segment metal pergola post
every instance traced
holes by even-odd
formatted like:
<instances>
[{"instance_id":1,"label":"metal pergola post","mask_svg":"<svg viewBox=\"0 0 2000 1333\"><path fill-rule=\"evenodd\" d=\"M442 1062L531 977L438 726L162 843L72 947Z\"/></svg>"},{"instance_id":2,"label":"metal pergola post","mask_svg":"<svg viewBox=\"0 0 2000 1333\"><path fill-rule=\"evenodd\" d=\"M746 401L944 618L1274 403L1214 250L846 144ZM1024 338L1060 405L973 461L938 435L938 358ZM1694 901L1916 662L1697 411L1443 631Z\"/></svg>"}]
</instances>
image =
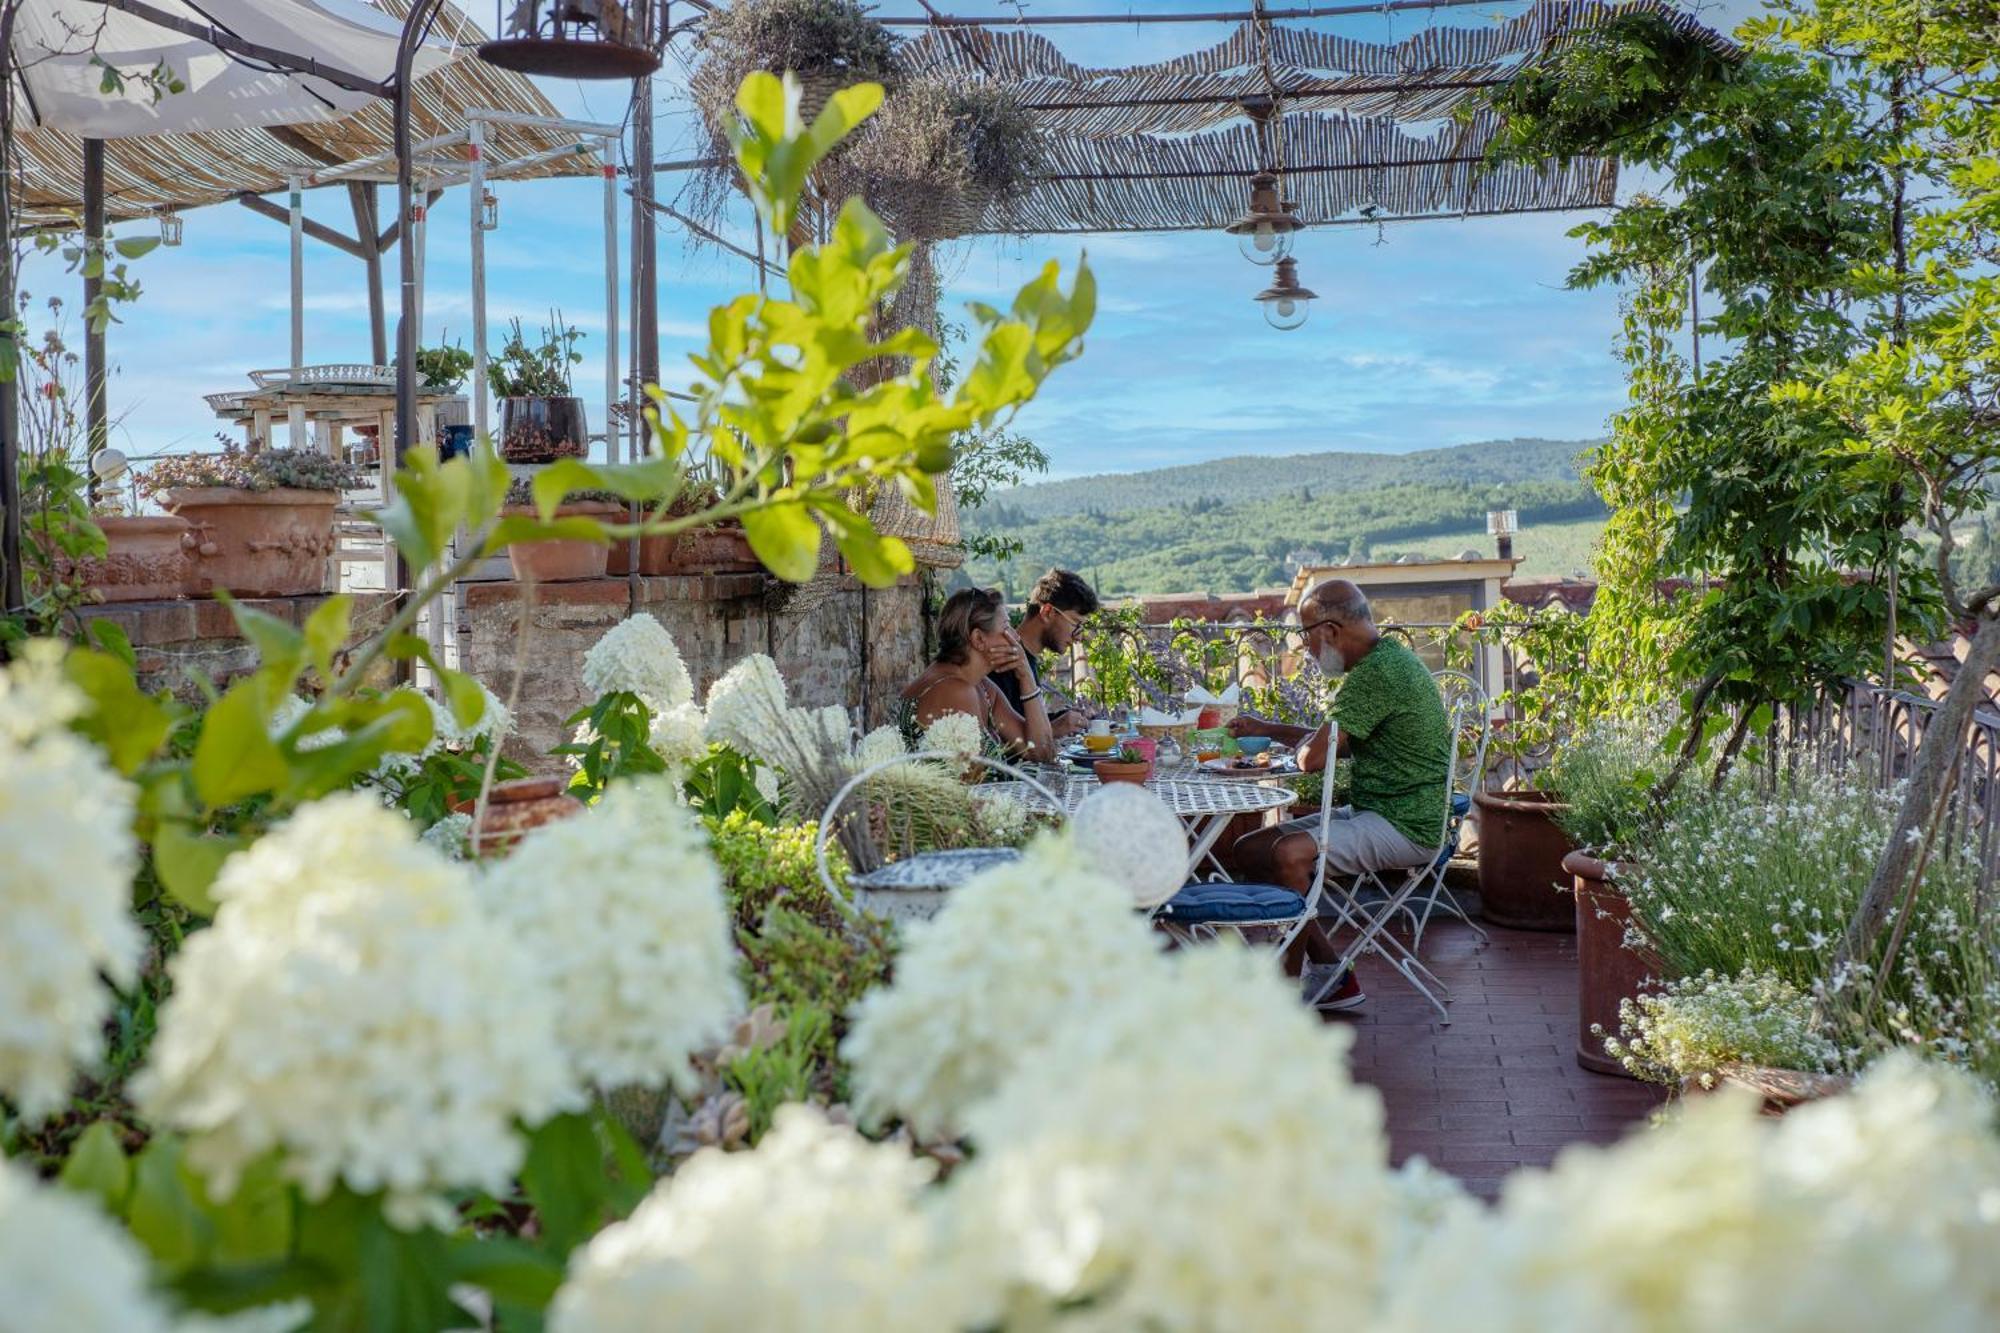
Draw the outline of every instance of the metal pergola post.
<instances>
[{"instance_id":1,"label":"metal pergola post","mask_svg":"<svg viewBox=\"0 0 2000 1333\"><path fill-rule=\"evenodd\" d=\"M21 560L21 535L18 454L19 439L18 404L19 374L0 382L0 586L0 614L25 608L25 580ZM14 178L12 158L12 29L20 0L0 0L0 307L10 312L16 309L12 233L11 189ZM17 337L11 321L0 327L0 335L18 363Z\"/></svg>"},{"instance_id":2,"label":"metal pergola post","mask_svg":"<svg viewBox=\"0 0 2000 1333\"><path fill-rule=\"evenodd\" d=\"M620 301L618 287L621 270L619 254L617 173L610 142L603 145L605 160L602 166L603 189L602 194L606 316L604 351L605 412L604 417L605 458L607 463L619 462L618 434L615 427L616 407L620 400L619 363Z\"/></svg>"},{"instance_id":3,"label":"metal pergola post","mask_svg":"<svg viewBox=\"0 0 2000 1333\"><path fill-rule=\"evenodd\" d=\"M304 255L305 227L302 180L296 175L289 180L288 203L290 286L290 334L289 349L292 380L297 383L305 362L304 337ZM299 449L306 445L307 423L303 404L295 402L287 407L288 441L290 448Z\"/></svg>"},{"instance_id":4,"label":"metal pergola post","mask_svg":"<svg viewBox=\"0 0 2000 1333\"><path fill-rule=\"evenodd\" d=\"M467 150L469 171L470 211L469 259L471 289L473 416L476 438L485 439L489 432L489 421L486 286L486 255L483 201L487 185L484 155L484 125L476 118L468 125Z\"/></svg>"},{"instance_id":5,"label":"metal pergola post","mask_svg":"<svg viewBox=\"0 0 2000 1333\"><path fill-rule=\"evenodd\" d=\"M83 191L86 262L83 296L86 323L84 342L84 383L86 406L86 458L91 460L108 445L108 415L105 326L93 315L102 297L102 269L107 260L105 205L104 146L102 139L83 140ZM98 486L94 470L89 474L88 493L92 501L97 500ZM12 237L0 236L0 244L11 245Z\"/></svg>"}]
</instances>

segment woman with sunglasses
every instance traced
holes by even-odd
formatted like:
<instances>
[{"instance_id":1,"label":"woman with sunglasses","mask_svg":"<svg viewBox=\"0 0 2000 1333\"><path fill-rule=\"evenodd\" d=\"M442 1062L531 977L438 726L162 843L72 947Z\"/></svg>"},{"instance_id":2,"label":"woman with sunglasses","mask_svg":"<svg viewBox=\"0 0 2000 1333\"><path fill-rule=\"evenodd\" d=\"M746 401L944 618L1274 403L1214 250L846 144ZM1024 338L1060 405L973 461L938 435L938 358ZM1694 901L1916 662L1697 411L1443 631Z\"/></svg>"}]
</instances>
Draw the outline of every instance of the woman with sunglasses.
<instances>
[{"instance_id":1,"label":"woman with sunglasses","mask_svg":"<svg viewBox=\"0 0 2000 1333\"><path fill-rule=\"evenodd\" d=\"M1009 624L1003 594L993 589L965 589L949 597L939 617L937 659L901 693L904 701L913 708L918 730L948 713L963 713L975 717L988 739L1015 756L1046 762L1054 759L1055 745L1045 699L1017 634ZM1019 690L1021 703L1018 709L988 677L993 672L1011 673Z\"/></svg>"}]
</instances>

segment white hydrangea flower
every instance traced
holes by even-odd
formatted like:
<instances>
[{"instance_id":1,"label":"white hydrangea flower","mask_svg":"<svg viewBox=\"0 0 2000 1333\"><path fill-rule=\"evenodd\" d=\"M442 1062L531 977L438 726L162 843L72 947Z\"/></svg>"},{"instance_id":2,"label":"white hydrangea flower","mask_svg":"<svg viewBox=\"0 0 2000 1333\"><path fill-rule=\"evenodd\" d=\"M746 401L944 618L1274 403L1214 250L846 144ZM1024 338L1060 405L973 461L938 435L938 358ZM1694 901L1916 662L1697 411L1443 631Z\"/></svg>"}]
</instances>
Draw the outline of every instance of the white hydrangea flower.
<instances>
[{"instance_id":1,"label":"white hydrangea flower","mask_svg":"<svg viewBox=\"0 0 2000 1333\"><path fill-rule=\"evenodd\" d=\"M881 726L867 733L857 745L854 757L854 766L856 771L901 757L908 753L900 732L895 726Z\"/></svg>"},{"instance_id":2,"label":"white hydrangea flower","mask_svg":"<svg viewBox=\"0 0 2000 1333\"><path fill-rule=\"evenodd\" d=\"M1129 895L1078 857L1068 840L1050 835L1032 843L1017 863L988 871L955 890L935 919L909 925L892 985L868 993L858 1005L842 1053L853 1063L854 1102L866 1121L900 1116L925 1139L954 1134L971 1104L991 1093L1064 1025L1086 1021L1156 961L1156 935L1130 909Z\"/></svg>"},{"instance_id":3,"label":"white hydrangea flower","mask_svg":"<svg viewBox=\"0 0 2000 1333\"><path fill-rule=\"evenodd\" d=\"M1775 1121L1757 1115L1754 1097L1700 1097L1668 1126L1631 1136L1611 1150L1569 1148L1549 1171L1516 1174L1495 1211L1459 1215L1443 1225L1398 1282L1385 1327L1398 1332L1612 1328L1650 1333L1702 1328L1752 1328L1777 1333L1884 1327L1971 1333L2000 1325L2000 1270L1992 1261L2000 1211L2000 1141L1992 1132L1993 1101L1964 1074L1902 1055L1880 1062L1851 1094L1802 1107Z\"/></svg>"},{"instance_id":4,"label":"white hydrangea flower","mask_svg":"<svg viewBox=\"0 0 2000 1333\"><path fill-rule=\"evenodd\" d=\"M0 1159L0 1333L165 1333L171 1327L167 1312L150 1289L148 1260L138 1244L85 1197L39 1181L25 1168Z\"/></svg>"},{"instance_id":5,"label":"white hydrangea flower","mask_svg":"<svg viewBox=\"0 0 2000 1333\"><path fill-rule=\"evenodd\" d=\"M452 811L444 815L420 834L420 842L456 862L468 859L470 852L470 842L473 826L472 815Z\"/></svg>"},{"instance_id":6,"label":"white hydrangea flower","mask_svg":"<svg viewBox=\"0 0 2000 1333\"><path fill-rule=\"evenodd\" d=\"M359 793L343 793L312 804L225 864L213 888L219 907L213 926L192 936L172 965L175 991L162 1009L150 1063L134 1087L139 1103L153 1119L187 1134L189 1158L225 1198L246 1165L276 1147L284 1150L286 1171L316 1200L342 1181L359 1193L388 1190L393 1216L405 1224L439 1216L435 1191L456 1187L505 1190L523 1156L516 1121L533 1124L582 1100L554 1034L555 1006L522 942L480 904L467 871L420 844L407 821Z\"/></svg>"},{"instance_id":7,"label":"white hydrangea flower","mask_svg":"<svg viewBox=\"0 0 2000 1333\"><path fill-rule=\"evenodd\" d=\"M1221 1332L1369 1326L1383 1262L1399 1242L1402 1194L1391 1181L1379 1097L1346 1075L1347 1030L1321 1024L1264 955L1228 942L1155 959L1094 1005L1079 1009L966 1120L977 1154L951 1187L960 1242L989 1257L1021 1327L1040 1326L1024 1309L1052 1322L1059 1304L1063 1329Z\"/></svg>"},{"instance_id":8,"label":"white hydrangea flower","mask_svg":"<svg viewBox=\"0 0 2000 1333\"><path fill-rule=\"evenodd\" d=\"M485 704L478 719L469 726L461 726L448 702L427 695L434 717L433 749L441 747L452 750L470 749L481 740L499 741L511 733L514 726L513 714L485 683L474 680Z\"/></svg>"},{"instance_id":9,"label":"white hydrangea flower","mask_svg":"<svg viewBox=\"0 0 2000 1333\"><path fill-rule=\"evenodd\" d=\"M709 743L706 732L706 720L700 706L687 702L653 714L649 737L652 748L661 755L670 768L681 768L698 763L707 756Z\"/></svg>"},{"instance_id":10,"label":"white hydrangea flower","mask_svg":"<svg viewBox=\"0 0 2000 1333\"><path fill-rule=\"evenodd\" d=\"M732 666L711 688L707 700L707 733L710 740L728 745L747 756L762 757L771 753L789 708L786 687L773 660L764 654L752 654Z\"/></svg>"},{"instance_id":11,"label":"white hydrangea flower","mask_svg":"<svg viewBox=\"0 0 2000 1333\"><path fill-rule=\"evenodd\" d=\"M966 1326L968 1284L955 1280L952 1257L940 1253L918 1198L934 1168L902 1147L872 1143L811 1108L792 1106L779 1110L773 1128L752 1152L729 1153L708 1148L661 1182L628 1220L603 1230L577 1257L549 1312L551 1333L650 1333L664 1323L687 1333L921 1333Z\"/></svg>"},{"instance_id":12,"label":"white hydrangea flower","mask_svg":"<svg viewBox=\"0 0 2000 1333\"><path fill-rule=\"evenodd\" d=\"M58 641L43 639L22 644L13 660L0 675L0 736L23 745L49 732L61 729L84 712L88 701L70 682L62 669L66 647Z\"/></svg>"},{"instance_id":13,"label":"white hydrangea flower","mask_svg":"<svg viewBox=\"0 0 2000 1333\"><path fill-rule=\"evenodd\" d=\"M607 631L586 653L581 676L587 693L594 698L620 691L636 694L655 714L693 700L693 684L673 638L653 616L643 612L627 618Z\"/></svg>"},{"instance_id":14,"label":"white hydrangea flower","mask_svg":"<svg viewBox=\"0 0 2000 1333\"><path fill-rule=\"evenodd\" d=\"M1071 822L1071 834L1082 857L1127 889L1135 906L1146 910L1168 900L1181 890L1188 878L1188 841L1185 827L1156 794L1137 784L1113 782L1090 794L1079 806Z\"/></svg>"},{"instance_id":15,"label":"white hydrangea flower","mask_svg":"<svg viewBox=\"0 0 2000 1333\"><path fill-rule=\"evenodd\" d=\"M97 749L61 725L82 708L81 696L50 672L53 658L41 650L0 675L0 807L0 1090L33 1122L65 1106L75 1069L95 1065L103 1051L103 1026L115 1000L99 973L126 987L136 981L145 939L128 912L139 858L131 830L135 807L134 789L112 770ZM38 707L50 710L39 722L30 711Z\"/></svg>"},{"instance_id":16,"label":"white hydrangea flower","mask_svg":"<svg viewBox=\"0 0 2000 1333\"><path fill-rule=\"evenodd\" d=\"M921 751L933 751L965 756L976 755L982 753L984 737L978 721L970 714L951 712L940 715L922 732L917 748Z\"/></svg>"},{"instance_id":17,"label":"white hydrangea flower","mask_svg":"<svg viewBox=\"0 0 2000 1333\"><path fill-rule=\"evenodd\" d=\"M742 1005L728 908L707 838L692 816L677 804L672 781L657 778L614 785L591 811L532 832L504 859L487 866L481 887L484 903L520 937L532 943L533 961L554 995L559 1039L581 1077L603 1087L674 1084L685 1091L694 1086L688 1056L724 1037Z\"/></svg>"}]
</instances>

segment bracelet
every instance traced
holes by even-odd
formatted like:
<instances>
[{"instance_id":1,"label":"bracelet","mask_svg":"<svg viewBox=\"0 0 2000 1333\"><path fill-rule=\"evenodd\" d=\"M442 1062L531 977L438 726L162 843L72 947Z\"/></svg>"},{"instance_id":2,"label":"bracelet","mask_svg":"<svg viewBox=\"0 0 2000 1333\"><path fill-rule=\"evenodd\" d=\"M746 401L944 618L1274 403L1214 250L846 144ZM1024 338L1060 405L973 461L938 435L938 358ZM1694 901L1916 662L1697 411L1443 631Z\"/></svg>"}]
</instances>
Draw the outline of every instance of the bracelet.
<instances>
[{"instance_id":1,"label":"bracelet","mask_svg":"<svg viewBox=\"0 0 2000 1333\"><path fill-rule=\"evenodd\" d=\"M1044 691L1039 687L1033 691L1022 695L1021 700L1023 704L1042 697Z\"/></svg>"}]
</instances>

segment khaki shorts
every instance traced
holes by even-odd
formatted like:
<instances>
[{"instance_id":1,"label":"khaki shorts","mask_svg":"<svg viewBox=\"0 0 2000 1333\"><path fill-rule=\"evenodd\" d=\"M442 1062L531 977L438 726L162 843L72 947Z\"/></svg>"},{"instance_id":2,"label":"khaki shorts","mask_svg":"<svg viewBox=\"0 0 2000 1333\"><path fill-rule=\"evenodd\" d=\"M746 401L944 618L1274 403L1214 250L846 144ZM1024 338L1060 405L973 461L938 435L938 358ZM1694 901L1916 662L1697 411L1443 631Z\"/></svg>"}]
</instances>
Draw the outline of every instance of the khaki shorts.
<instances>
[{"instance_id":1,"label":"khaki shorts","mask_svg":"<svg viewBox=\"0 0 2000 1333\"><path fill-rule=\"evenodd\" d=\"M1323 851L1329 870L1341 875L1355 875L1367 871L1381 871L1425 865L1436 857L1440 848L1418 846L1375 811L1355 811L1350 805L1332 810ZM1320 832L1320 818L1318 814L1283 821L1277 826L1286 833L1303 832L1317 839Z\"/></svg>"}]
</instances>

